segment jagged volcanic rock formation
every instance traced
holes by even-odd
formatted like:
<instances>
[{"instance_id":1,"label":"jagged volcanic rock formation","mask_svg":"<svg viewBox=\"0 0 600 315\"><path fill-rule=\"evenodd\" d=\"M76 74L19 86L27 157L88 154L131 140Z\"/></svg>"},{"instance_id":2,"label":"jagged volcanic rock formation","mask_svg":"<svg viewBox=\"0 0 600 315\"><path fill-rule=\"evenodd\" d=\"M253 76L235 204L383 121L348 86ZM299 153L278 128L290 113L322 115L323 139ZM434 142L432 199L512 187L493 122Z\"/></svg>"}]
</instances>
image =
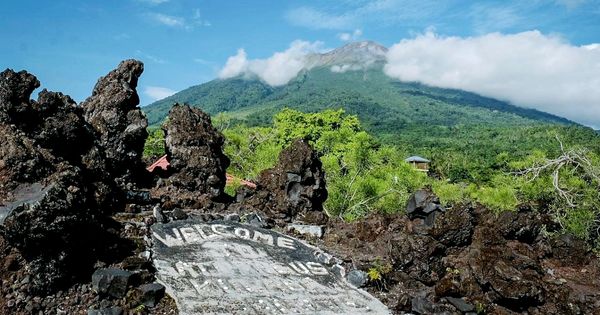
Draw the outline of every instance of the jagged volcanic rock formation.
<instances>
[{"instance_id":1,"label":"jagged volcanic rock formation","mask_svg":"<svg viewBox=\"0 0 600 315\"><path fill-rule=\"evenodd\" d=\"M222 195L226 180L225 172L230 162L228 158L222 152L224 141L223 135L213 127L209 115L197 109L184 105L175 104L169 114L169 120L164 130L167 155L173 171L169 181L175 186L192 191L196 191L216 197Z\"/></svg>"},{"instance_id":2,"label":"jagged volcanic rock formation","mask_svg":"<svg viewBox=\"0 0 600 315\"><path fill-rule=\"evenodd\" d=\"M185 105L175 104L170 110L168 122L162 127L165 133L165 146L169 163L169 171L161 186L153 192L155 196L160 196L163 200L163 205L169 208L176 207L201 208L210 207L212 201L221 200L224 196L223 192L226 182L226 170L230 162L229 158L225 156L222 150L224 139L223 135L213 126L209 115L197 109Z\"/></svg>"},{"instance_id":3,"label":"jagged volcanic rock formation","mask_svg":"<svg viewBox=\"0 0 600 315\"><path fill-rule=\"evenodd\" d=\"M99 252L114 245L101 243L110 239L103 225L103 217L105 212L118 210L120 193L111 175L106 151L97 138L93 127L84 118L84 112L71 98L61 93L41 91L37 101L29 100L30 93L41 84L34 76L23 71L18 73L11 70L6 70L0 74L0 131L3 136L0 142L0 236L17 249L27 262L33 278L31 285L31 290L50 292L88 271L99 256ZM129 87L116 87L110 92L118 95L128 93Z\"/></svg>"},{"instance_id":4,"label":"jagged volcanic rock formation","mask_svg":"<svg viewBox=\"0 0 600 315\"><path fill-rule=\"evenodd\" d=\"M120 186L124 187L129 183L134 183L144 176L144 167L142 163L142 156L144 144L148 134L146 129L148 124L144 115L138 106L139 98L136 89L138 80L144 69L143 64L135 60L126 60L121 62L117 68L105 76L100 78L94 88L92 95L81 104L86 121L92 126L98 138L99 145L105 152L111 175Z\"/></svg>"},{"instance_id":5,"label":"jagged volcanic rock formation","mask_svg":"<svg viewBox=\"0 0 600 315\"><path fill-rule=\"evenodd\" d=\"M327 216L323 211L323 204L327 197L327 191L325 185L325 175L316 152L305 142L301 140L296 140L287 148L280 153L278 163L274 168L263 171L259 177L256 190L252 191L245 189L239 193L240 199L239 207L246 211L253 210L263 213L281 223L296 221L312 224L324 224L327 220Z\"/></svg>"}]
</instances>

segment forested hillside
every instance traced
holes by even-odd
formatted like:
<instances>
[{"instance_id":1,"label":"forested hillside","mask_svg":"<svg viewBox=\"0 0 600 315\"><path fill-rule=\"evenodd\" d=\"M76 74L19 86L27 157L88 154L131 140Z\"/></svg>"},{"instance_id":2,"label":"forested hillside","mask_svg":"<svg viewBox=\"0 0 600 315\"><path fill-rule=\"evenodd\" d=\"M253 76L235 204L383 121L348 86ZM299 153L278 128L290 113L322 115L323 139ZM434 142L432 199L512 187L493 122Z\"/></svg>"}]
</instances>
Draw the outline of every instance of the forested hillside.
<instances>
[{"instance_id":1,"label":"forested hillside","mask_svg":"<svg viewBox=\"0 0 600 315\"><path fill-rule=\"evenodd\" d=\"M549 122L570 123L568 120L538 111L519 107L497 100L462 91L436 88L416 83L406 83L391 79L384 74L379 65L368 70L336 73L325 67L319 67L303 73L283 87L272 87L258 80L246 79L241 77L224 80L214 80L207 83L189 88L144 108L151 125L156 125L165 118L170 107L174 102L185 103L196 106L213 115L222 112L227 112L238 119L244 120L251 125L267 124L274 113L285 107L292 108L307 112L314 112L326 109L343 108L349 113L358 115L368 128L376 133L397 132L402 129L421 124L447 126L454 126L462 124L520 125L536 122Z\"/></svg>"},{"instance_id":2,"label":"forested hillside","mask_svg":"<svg viewBox=\"0 0 600 315\"><path fill-rule=\"evenodd\" d=\"M261 81L239 78L212 81L202 85L192 87L144 108L151 125L157 127L166 116L167 111L174 102L184 102L200 108L214 115L225 115L230 125L259 126L270 126L275 114L285 108L295 109L307 113L330 109L335 110L342 109L348 114L357 115L364 129L376 137L380 142L397 146L410 155L421 155L432 159L439 172L450 177L485 182L498 154L506 152L515 157L525 157L533 150L538 149L553 153L558 149L553 137L558 134L565 142L585 145L598 150L600 143L597 134L592 129L578 125L562 118L538 111L519 107L497 100L462 91L436 88L416 83L406 83L390 79L377 67L364 71L351 71L343 73L332 73L329 68L320 67L306 72L284 87L271 87Z\"/></svg>"},{"instance_id":3,"label":"forested hillside","mask_svg":"<svg viewBox=\"0 0 600 315\"><path fill-rule=\"evenodd\" d=\"M561 228L591 241L597 238L595 231L600 215L598 201L600 138L596 131L556 116L463 91L438 88L390 79L382 72L382 63L376 63L365 69L338 73L329 68L332 57L321 55L328 63L303 72L285 86L273 87L249 76L213 81L187 89L145 108L152 130L152 139L161 139L159 128L173 102L188 103L213 115L213 121L226 137L225 153L233 160L228 172L242 179L256 180L260 171L273 166L280 151L297 138L306 139L319 153L325 167L329 196L325 206L330 215L354 220L370 213L394 213L400 211L411 193L423 187L431 187L446 206L457 203L476 203L497 211L512 211L524 206L551 213ZM431 160L429 175L413 170L403 159L413 155L419 155ZM162 142L150 140L146 155L159 155L161 150L149 144ZM348 51L343 49L340 54L347 61ZM235 187L229 186L229 193L234 194Z\"/></svg>"},{"instance_id":4,"label":"forested hillside","mask_svg":"<svg viewBox=\"0 0 600 315\"><path fill-rule=\"evenodd\" d=\"M520 207L530 207L552 215L560 228L595 243L600 212L598 187L600 183L600 142L594 132L577 126L543 125L532 127L494 129L474 126L455 130L456 139L438 139L442 143L434 144L437 134L414 130L415 144L393 145L383 143L364 129L357 115L348 115L342 110L328 110L317 113L303 113L289 108L275 114L272 125L251 127L232 123L231 117L221 114L212 121L224 133L226 140L225 153L232 160L227 172L241 179L256 180L262 170L272 167L276 163L279 153L295 139L305 139L319 152L325 170L329 197L324 206L330 216L338 216L350 221L362 218L371 213L395 213L403 211L409 196L418 189L428 187L438 195L443 205L448 206L459 203L476 203L498 212L516 210ZM416 170L403 159L419 151L432 160L429 174ZM160 155L162 151L151 143L161 143L162 132L155 128L146 147L147 154ZM420 134L428 141L430 146L416 140ZM234 184L227 189L232 196L238 186Z\"/></svg>"}]
</instances>

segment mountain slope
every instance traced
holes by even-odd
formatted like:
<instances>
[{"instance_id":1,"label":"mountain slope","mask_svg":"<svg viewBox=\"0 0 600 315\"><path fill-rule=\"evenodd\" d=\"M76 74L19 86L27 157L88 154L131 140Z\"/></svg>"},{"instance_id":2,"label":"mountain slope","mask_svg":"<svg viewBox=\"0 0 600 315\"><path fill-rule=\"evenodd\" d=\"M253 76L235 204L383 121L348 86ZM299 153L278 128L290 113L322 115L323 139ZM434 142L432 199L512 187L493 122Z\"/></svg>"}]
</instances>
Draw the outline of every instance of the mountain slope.
<instances>
[{"instance_id":1,"label":"mountain slope","mask_svg":"<svg viewBox=\"0 0 600 315\"><path fill-rule=\"evenodd\" d=\"M366 124L379 130L397 129L410 124L422 124L450 126L461 124L488 124L501 125L526 124L534 122L572 123L566 119L531 109L522 108L497 100L458 90L436 88L414 83L407 83L391 79L381 72L381 64L376 63L367 69L334 73L329 67L321 66L303 72L295 79L283 87L272 87L258 80L240 77L224 80L214 80L204 84L191 87L165 99L143 108L148 116L150 124L160 123L166 116L171 105L176 102L184 102L199 107L212 114L228 112L239 118L245 118L251 121L262 121L272 113L284 107L290 107L305 111L316 111L328 108L345 108L348 112L359 115Z\"/></svg>"},{"instance_id":2,"label":"mountain slope","mask_svg":"<svg viewBox=\"0 0 600 315\"><path fill-rule=\"evenodd\" d=\"M294 79L284 86L272 87L258 79L246 75L224 80L215 80L189 88L144 108L151 125L159 124L166 116L171 105L176 102L182 102L197 106L212 114L227 112L239 119L244 119L250 124L266 123L274 113L285 107L295 108L304 111L318 111L328 108L344 108L347 112L358 115L369 128L377 133L396 133L408 126L425 124L430 126L483 125L503 126L524 125L542 122L572 124L569 120L535 110L522 108L497 100L458 90L436 88L415 83L400 82L385 75L383 69L387 48L370 41L349 44L324 54L312 54L305 56L305 69Z\"/></svg>"}]
</instances>

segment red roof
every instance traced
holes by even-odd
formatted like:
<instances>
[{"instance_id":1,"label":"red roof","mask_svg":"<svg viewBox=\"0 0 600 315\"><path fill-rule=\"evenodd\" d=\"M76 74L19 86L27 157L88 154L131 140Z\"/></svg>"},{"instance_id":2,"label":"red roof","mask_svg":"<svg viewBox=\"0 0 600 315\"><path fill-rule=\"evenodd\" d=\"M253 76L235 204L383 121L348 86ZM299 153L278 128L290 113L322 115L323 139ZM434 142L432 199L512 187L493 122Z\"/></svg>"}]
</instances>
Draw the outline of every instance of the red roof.
<instances>
[{"instance_id":1,"label":"red roof","mask_svg":"<svg viewBox=\"0 0 600 315\"><path fill-rule=\"evenodd\" d=\"M167 158L167 155L164 155L147 168L148 172L153 172L157 167L162 169L163 170L167 170L170 164ZM240 184L249 188L254 189L256 188L256 184L252 182L241 179L239 179ZM226 174L226 182L227 184L231 184L238 179L233 176L229 174Z\"/></svg>"},{"instance_id":2,"label":"red roof","mask_svg":"<svg viewBox=\"0 0 600 315\"><path fill-rule=\"evenodd\" d=\"M168 160L167 159L167 155L164 155L147 168L147 169L149 172L153 172L156 167L160 168L166 171L169 165L170 165Z\"/></svg>"}]
</instances>

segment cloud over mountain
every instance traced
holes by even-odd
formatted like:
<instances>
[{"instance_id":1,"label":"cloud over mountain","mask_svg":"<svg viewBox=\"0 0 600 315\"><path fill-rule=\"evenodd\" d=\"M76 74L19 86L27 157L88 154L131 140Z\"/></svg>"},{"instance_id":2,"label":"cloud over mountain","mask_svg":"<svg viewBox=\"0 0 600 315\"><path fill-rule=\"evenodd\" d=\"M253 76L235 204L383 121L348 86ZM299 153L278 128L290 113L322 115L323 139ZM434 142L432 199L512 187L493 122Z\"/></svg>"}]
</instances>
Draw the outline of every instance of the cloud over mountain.
<instances>
[{"instance_id":1,"label":"cloud over mountain","mask_svg":"<svg viewBox=\"0 0 600 315\"><path fill-rule=\"evenodd\" d=\"M172 90L168 88L156 86L146 86L143 92L153 100L155 101L163 99L176 93L177 91Z\"/></svg>"},{"instance_id":2,"label":"cloud over mountain","mask_svg":"<svg viewBox=\"0 0 600 315\"><path fill-rule=\"evenodd\" d=\"M271 86L278 86L287 84L292 79L302 70L306 67L306 56L310 53L317 52L322 45L321 42L294 41L287 50L281 52L277 52L270 57L265 59L248 59L244 49L239 49L236 55L229 57L224 67L219 74L219 78L224 79L234 77L239 75L256 76Z\"/></svg>"},{"instance_id":3,"label":"cloud over mountain","mask_svg":"<svg viewBox=\"0 0 600 315\"><path fill-rule=\"evenodd\" d=\"M340 73L367 69L377 62L384 65L383 70L389 77L405 81L414 81L438 87L460 89L507 101L519 106L533 108L568 118L591 126L600 127L600 56L600 44L575 46L556 36L543 34L537 30L513 34L491 33L474 37L446 37L428 31L413 38L402 40L388 49L372 42L352 43L324 54L317 53L323 45L319 42L294 41L286 51L277 52L267 59L250 59L242 48L237 54L229 58L218 76L223 79L242 75L249 77L257 77L272 86L285 85L303 70L318 66L329 66L332 72Z\"/></svg>"},{"instance_id":4,"label":"cloud over mountain","mask_svg":"<svg viewBox=\"0 0 600 315\"><path fill-rule=\"evenodd\" d=\"M405 81L416 81L439 87L461 89L500 99L509 101L516 105L534 108L584 123L597 126L600 122L600 65L600 49L599 45L574 46L555 36L547 36L537 31L530 31L509 35L494 33L473 37L443 37L430 32L420 35L413 39L402 40L390 48L384 70L388 76Z\"/></svg>"}]
</instances>

